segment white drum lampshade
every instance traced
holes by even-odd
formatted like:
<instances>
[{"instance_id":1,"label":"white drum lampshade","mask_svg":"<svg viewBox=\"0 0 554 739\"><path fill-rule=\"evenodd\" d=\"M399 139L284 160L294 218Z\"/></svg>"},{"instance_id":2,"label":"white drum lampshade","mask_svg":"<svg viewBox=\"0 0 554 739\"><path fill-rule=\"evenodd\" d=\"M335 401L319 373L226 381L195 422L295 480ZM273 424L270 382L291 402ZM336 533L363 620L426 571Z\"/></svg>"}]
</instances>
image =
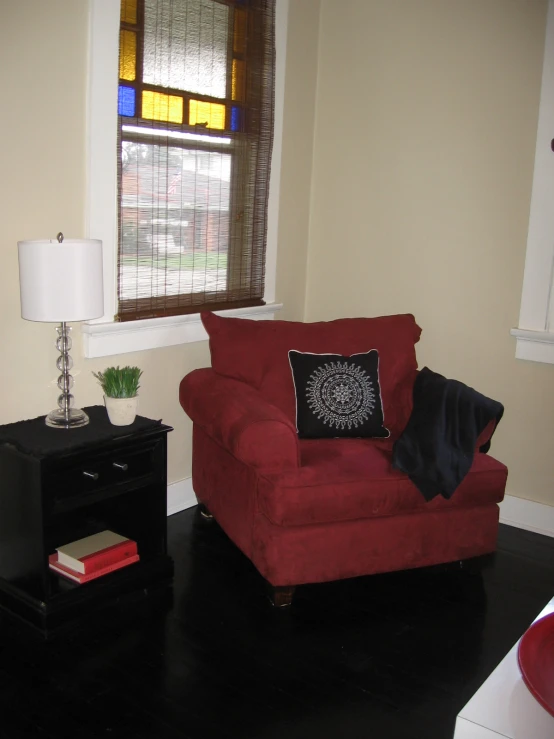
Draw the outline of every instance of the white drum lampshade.
<instances>
[{"instance_id":1,"label":"white drum lampshade","mask_svg":"<svg viewBox=\"0 0 554 739\"><path fill-rule=\"evenodd\" d=\"M54 239L46 241L18 241L21 303L21 314L24 319L43 322L67 322L87 320L103 316L102 242L98 240L65 240L61 243Z\"/></svg>"},{"instance_id":2,"label":"white drum lampshade","mask_svg":"<svg viewBox=\"0 0 554 739\"><path fill-rule=\"evenodd\" d=\"M56 240L18 241L21 314L25 320L59 323L56 345L60 353L56 364L61 373L58 378L58 386L62 392L58 399L58 408L47 415L45 421L47 425L56 428L73 428L89 424L89 417L82 410L73 408L73 396L70 392L74 381L69 372L73 364L69 351L72 344L68 322L88 320L102 316L104 311L103 298L103 275L102 242L98 240L65 240L60 232Z\"/></svg>"}]
</instances>

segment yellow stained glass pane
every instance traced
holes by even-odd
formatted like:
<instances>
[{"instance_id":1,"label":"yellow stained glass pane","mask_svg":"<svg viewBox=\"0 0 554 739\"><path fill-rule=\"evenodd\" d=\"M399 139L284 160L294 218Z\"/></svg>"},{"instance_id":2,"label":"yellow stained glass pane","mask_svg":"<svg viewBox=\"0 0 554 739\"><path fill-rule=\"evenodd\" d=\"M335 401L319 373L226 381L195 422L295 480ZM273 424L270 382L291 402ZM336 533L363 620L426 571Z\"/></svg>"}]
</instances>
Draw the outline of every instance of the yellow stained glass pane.
<instances>
[{"instance_id":1,"label":"yellow stained glass pane","mask_svg":"<svg viewBox=\"0 0 554 739\"><path fill-rule=\"evenodd\" d=\"M121 22L124 22L132 24L137 24L137 0L121 0Z\"/></svg>"},{"instance_id":2,"label":"yellow stained glass pane","mask_svg":"<svg viewBox=\"0 0 554 739\"><path fill-rule=\"evenodd\" d=\"M232 100L244 102L245 98L245 62L233 58L232 67Z\"/></svg>"},{"instance_id":3,"label":"yellow stained glass pane","mask_svg":"<svg viewBox=\"0 0 554 739\"><path fill-rule=\"evenodd\" d=\"M189 117L189 124L192 125L198 124L205 125L209 128L223 130L225 127L225 114L226 110L225 105L194 100L190 100Z\"/></svg>"},{"instance_id":4,"label":"yellow stained glass pane","mask_svg":"<svg viewBox=\"0 0 554 739\"><path fill-rule=\"evenodd\" d=\"M143 91L142 96L142 117L147 119L179 123L183 123L183 100L180 96L169 95L152 91Z\"/></svg>"},{"instance_id":5,"label":"yellow stained glass pane","mask_svg":"<svg viewBox=\"0 0 554 739\"><path fill-rule=\"evenodd\" d=\"M247 18L247 12L242 9L236 9L234 15L233 52L240 54L244 54L246 51Z\"/></svg>"},{"instance_id":6,"label":"yellow stained glass pane","mask_svg":"<svg viewBox=\"0 0 554 739\"><path fill-rule=\"evenodd\" d=\"M120 33L120 44L119 73L120 79L131 81L136 80L136 51L137 39L135 31L122 30Z\"/></svg>"}]
</instances>

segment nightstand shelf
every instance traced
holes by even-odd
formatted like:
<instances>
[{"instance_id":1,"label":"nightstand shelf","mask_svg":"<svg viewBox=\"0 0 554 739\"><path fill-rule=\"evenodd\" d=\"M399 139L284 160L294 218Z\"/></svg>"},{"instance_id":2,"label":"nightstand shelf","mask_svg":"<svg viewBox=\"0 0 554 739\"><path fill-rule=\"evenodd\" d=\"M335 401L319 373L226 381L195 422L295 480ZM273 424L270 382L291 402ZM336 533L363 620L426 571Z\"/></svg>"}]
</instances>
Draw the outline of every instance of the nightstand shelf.
<instances>
[{"instance_id":1,"label":"nightstand shelf","mask_svg":"<svg viewBox=\"0 0 554 739\"><path fill-rule=\"evenodd\" d=\"M112 427L102 406L85 409L91 420L90 426L69 430L52 429L44 426L44 417L0 427L0 609L27 623L48 637L88 617L93 617L106 607L166 589L172 582L173 564L167 553L167 434L172 428L140 416L130 427ZM81 585L53 573L48 566L48 556L59 546L105 529L110 529L137 542L140 561L97 579Z\"/></svg>"}]
</instances>

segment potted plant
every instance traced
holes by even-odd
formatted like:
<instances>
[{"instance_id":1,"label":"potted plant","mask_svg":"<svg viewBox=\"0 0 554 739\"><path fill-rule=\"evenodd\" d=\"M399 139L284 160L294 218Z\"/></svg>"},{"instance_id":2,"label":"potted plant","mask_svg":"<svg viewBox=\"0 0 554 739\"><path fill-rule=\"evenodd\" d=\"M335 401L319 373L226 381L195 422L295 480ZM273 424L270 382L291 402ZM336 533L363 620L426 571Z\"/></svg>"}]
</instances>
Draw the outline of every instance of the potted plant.
<instances>
[{"instance_id":1,"label":"potted plant","mask_svg":"<svg viewBox=\"0 0 554 739\"><path fill-rule=\"evenodd\" d=\"M143 371L136 367L122 367L108 367L104 372L92 373L103 389L106 409L111 423L118 426L128 425L133 423L137 413L139 381Z\"/></svg>"}]
</instances>

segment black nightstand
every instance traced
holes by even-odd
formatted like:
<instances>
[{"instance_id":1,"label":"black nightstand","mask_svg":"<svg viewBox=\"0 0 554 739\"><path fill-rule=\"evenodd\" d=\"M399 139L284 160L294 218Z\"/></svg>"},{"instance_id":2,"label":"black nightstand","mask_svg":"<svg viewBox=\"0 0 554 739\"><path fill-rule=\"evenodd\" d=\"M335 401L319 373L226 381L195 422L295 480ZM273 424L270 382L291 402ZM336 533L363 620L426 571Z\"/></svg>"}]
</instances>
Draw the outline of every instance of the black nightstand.
<instances>
[{"instance_id":1,"label":"black nightstand","mask_svg":"<svg viewBox=\"0 0 554 739\"><path fill-rule=\"evenodd\" d=\"M85 409L90 418L89 426L68 430L47 428L43 417L0 426L0 609L32 626L47 638L88 617L99 618L108 606L145 597L172 585L173 563L167 552L167 433L173 429L157 421L138 416L131 426L119 427L111 425L103 406L93 406ZM137 542L140 561L84 584L77 584L53 573L48 566L48 557L57 547L105 529L110 529Z\"/></svg>"}]
</instances>

